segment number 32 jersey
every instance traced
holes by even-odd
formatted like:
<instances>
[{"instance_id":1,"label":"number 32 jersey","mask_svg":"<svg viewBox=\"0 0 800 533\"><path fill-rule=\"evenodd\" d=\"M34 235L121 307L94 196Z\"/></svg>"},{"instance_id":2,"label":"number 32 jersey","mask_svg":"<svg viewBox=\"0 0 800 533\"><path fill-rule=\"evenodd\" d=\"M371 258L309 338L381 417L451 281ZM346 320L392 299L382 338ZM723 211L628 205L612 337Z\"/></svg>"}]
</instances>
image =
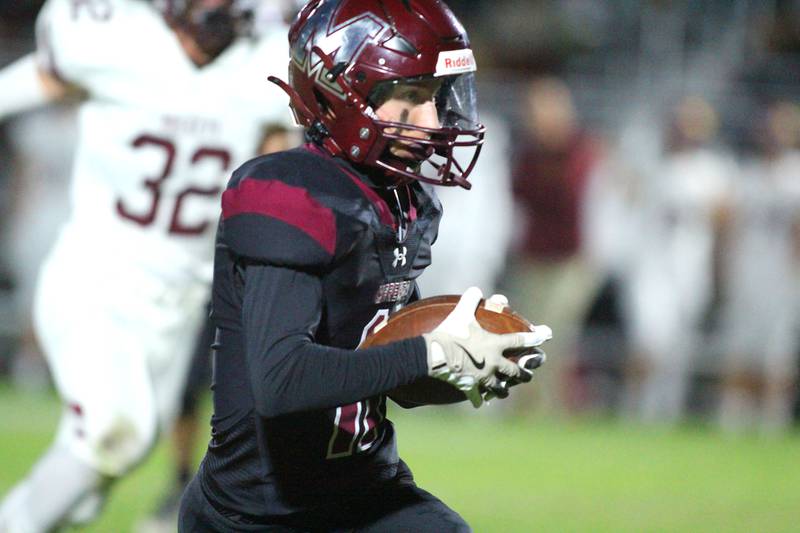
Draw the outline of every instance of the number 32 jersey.
<instances>
[{"instance_id":1,"label":"number 32 jersey","mask_svg":"<svg viewBox=\"0 0 800 533\"><path fill-rule=\"evenodd\" d=\"M255 155L263 126L269 122L291 123L291 118L283 93L265 80L269 74L285 72L288 54L285 28L281 23L259 36L236 41L219 58L199 69L187 57L176 36L150 2L135 0L48 0L37 21L38 58L41 67L66 82L77 85L89 94L79 113L79 136L71 189L72 216L67 227L100 252L147 270L169 282L210 277L214 232L219 213L220 194L232 169Z\"/></svg>"}]
</instances>

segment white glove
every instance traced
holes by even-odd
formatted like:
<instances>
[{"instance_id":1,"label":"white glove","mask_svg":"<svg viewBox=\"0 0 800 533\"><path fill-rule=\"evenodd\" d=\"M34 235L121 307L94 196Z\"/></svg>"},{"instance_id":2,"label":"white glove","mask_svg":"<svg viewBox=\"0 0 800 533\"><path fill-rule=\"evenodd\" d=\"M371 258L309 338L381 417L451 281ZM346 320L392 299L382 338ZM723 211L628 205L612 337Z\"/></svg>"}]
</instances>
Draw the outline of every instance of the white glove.
<instances>
[{"instance_id":1,"label":"white glove","mask_svg":"<svg viewBox=\"0 0 800 533\"><path fill-rule=\"evenodd\" d=\"M483 402L482 392L497 389L502 381L524 381L527 376L522 376L523 367L503 357L504 350L520 348L532 348L541 344L552 337L552 331L546 326L538 326L534 332L509 333L500 335L487 332L478 323L475 317L475 313L482 296L480 289L471 286L462 296L455 308L439 326L430 333L423 335L426 341L428 350L428 367L429 375L447 382L459 389L467 396L475 407L479 407Z\"/></svg>"},{"instance_id":2,"label":"white glove","mask_svg":"<svg viewBox=\"0 0 800 533\"><path fill-rule=\"evenodd\" d=\"M528 354L524 355L517 360L517 364L521 371L519 376L514 379L502 379L494 386L482 389L482 397L485 403L495 398L503 399L508 397L510 392L510 388L517 385L530 382L533 377L533 370L538 368L546 362L546 353L538 348L532 348ZM488 307L494 307L498 312L509 305L507 297L501 294L494 294L486 300ZM545 329L545 334L549 335L546 340L552 339L552 333L549 327L544 325L534 326L538 330Z\"/></svg>"}]
</instances>

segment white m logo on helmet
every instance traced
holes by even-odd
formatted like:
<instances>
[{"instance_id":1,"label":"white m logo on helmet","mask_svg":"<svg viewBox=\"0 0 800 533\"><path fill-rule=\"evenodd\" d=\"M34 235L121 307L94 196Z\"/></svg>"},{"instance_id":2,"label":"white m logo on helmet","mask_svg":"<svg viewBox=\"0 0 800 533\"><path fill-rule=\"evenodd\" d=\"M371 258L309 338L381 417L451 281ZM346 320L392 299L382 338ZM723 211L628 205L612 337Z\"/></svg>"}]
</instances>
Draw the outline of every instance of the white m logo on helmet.
<instances>
[{"instance_id":1,"label":"white m logo on helmet","mask_svg":"<svg viewBox=\"0 0 800 533\"><path fill-rule=\"evenodd\" d=\"M307 73L309 79L313 78L315 82L340 98L344 100L344 95L338 84L326 78L327 72L321 59L312 52L312 48L316 46L331 57L335 63L349 63L356 59L368 42L380 35L384 29L389 28L386 24L369 13L364 13L333 28L326 28L309 24L304 30L308 35L301 35L292 51L292 60ZM322 20L330 21L332 15L331 11L337 7L335 3L324 4L320 9L327 9L329 13L321 13Z\"/></svg>"}]
</instances>

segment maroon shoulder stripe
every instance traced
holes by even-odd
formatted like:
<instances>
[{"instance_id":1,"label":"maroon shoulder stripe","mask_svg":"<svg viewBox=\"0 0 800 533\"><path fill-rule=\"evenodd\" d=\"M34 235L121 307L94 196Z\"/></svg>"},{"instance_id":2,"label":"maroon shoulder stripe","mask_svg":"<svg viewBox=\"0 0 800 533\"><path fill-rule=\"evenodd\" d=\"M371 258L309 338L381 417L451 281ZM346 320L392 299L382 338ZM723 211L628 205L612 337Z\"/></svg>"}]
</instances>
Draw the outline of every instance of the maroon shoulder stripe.
<instances>
[{"instance_id":1,"label":"maroon shoulder stripe","mask_svg":"<svg viewBox=\"0 0 800 533\"><path fill-rule=\"evenodd\" d=\"M346 169L342 167L339 168L349 177L375 207L383 224L396 228L396 222L387 203L373 190L361 180ZM305 143L304 148L319 155L330 158L331 157L313 143Z\"/></svg>"},{"instance_id":2,"label":"maroon shoulder stripe","mask_svg":"<svg viewBox=\"0 0 800 533\"><path fill-rule=\"evenodd\" d=\"M327 252L333 256L336 245L336 223L333 211L316 200L303 188L291 186L277 180L259 180L244 178L236 188L227 190L222 194L222 213L223 219L242 214L259 214L279 220L300 230L316 241Z\"/></svg>"}]
</instances>

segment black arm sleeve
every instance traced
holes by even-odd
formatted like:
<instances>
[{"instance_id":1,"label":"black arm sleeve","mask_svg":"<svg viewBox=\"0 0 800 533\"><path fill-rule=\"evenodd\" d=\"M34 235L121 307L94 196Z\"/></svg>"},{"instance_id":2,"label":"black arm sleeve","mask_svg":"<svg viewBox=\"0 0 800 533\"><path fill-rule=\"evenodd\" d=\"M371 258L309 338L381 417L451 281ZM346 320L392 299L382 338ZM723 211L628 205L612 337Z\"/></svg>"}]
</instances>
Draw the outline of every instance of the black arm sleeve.
<instances>
[{"instance_id":1,"label":"black arm sleeve","mask_svg":"<svg viewBox=\"0 0 800 533\"><path fill-rule=\"evenodd\" d=\"M321 317L321 283L318 277L306 272L261 264L249 264L246 269L242 310L248 369L257 412L263 417L273 417L301 411L336 407L383 393L427 375L426 346L421 336L382 346L356 351L323 346L314 342L314 333Z\"/></svg>"}]
</instances>

